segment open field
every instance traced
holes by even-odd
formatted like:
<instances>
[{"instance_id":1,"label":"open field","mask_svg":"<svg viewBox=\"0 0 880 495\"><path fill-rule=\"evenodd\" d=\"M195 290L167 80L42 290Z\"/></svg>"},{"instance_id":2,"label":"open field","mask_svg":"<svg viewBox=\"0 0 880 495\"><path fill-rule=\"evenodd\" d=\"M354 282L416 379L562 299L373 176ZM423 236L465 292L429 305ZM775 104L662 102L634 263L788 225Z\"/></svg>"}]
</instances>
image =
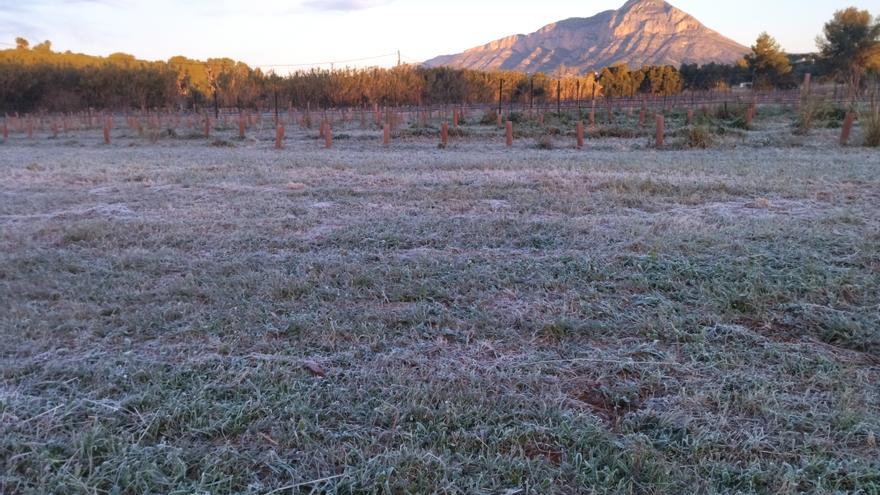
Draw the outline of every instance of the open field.
<instances>
[{"instance_id":1,"label":"open field","mask_svg":"<svg viewBox=\"0 0 880 495\"><path fill-rule=\"evenodd\" d=\"M290 133L284 150L272 150L273 130L238 142L234 128L209 140L181 137L151 141L116 130L110 146L101 145L100 131L29 140L14 134L0 153L0 493L488 493L880 493L880 156L874 148L839 148L833 126L796 137L787 122L766 117L763 132L724 132L709 150L651 150L648 135L606 138L575 151L569 135L556 136L552 150L535 150L535 135L519 135L513 150L505 149L500 132L472 129L438 150L435 137L397 134L391 149L380 147L376 131L339 130L332 150L322 150L314 129Z\"/></svg>"}]
</instances>

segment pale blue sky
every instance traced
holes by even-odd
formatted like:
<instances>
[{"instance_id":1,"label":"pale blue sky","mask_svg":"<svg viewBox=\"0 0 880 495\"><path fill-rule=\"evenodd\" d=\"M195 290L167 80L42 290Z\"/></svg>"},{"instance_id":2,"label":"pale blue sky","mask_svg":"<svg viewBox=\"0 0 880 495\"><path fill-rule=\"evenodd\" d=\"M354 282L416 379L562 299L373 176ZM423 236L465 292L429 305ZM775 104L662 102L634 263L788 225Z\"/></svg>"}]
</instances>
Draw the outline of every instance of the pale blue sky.
<instances>
[{"instance_id":1,"label":"pale blue sky","mask_svg":"<svg viewBox=\"0 0 880 495\"><path fill-rule=\"evenodd\" d=\"M506 35L533 32L548 23L570 17L587 17L600 11L619 7L626 0L443 0L254 0L247 2L227 0L22 0L0 0L0 42L10 45L18 34L27 37L33 43L50 38L55 49L105 55L120 50L143 58L164 60L178 54L196 58L227 56L255 65L272 64L293 64L356 59L401 51L406 61L414 62L476 46ZM735 1L675 0L670 3L694 15L707 26L743 44L750 45L761 31L767 30L790 52L812 51L821 28L836 10L853 5L880 15L880 0L739 0ZM397 57L388 56L347 65L392 65Z\"/></svg>"}]
</instances>

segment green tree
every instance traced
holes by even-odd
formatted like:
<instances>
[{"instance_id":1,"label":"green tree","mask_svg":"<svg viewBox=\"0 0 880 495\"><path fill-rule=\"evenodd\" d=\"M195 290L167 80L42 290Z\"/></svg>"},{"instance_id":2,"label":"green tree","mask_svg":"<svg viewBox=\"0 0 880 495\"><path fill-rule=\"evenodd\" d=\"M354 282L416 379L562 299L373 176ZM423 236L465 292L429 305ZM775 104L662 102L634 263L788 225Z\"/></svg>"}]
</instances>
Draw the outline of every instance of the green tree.
<instances>
[{"instance_id":1,"label":"green tree","mask_svg":"<svg viewBox=\"0 0 880 495\"><path fill-rule=\"evenodd\" d=\"M845 80L853 92L857 91L861 85L861 79L868 70L880 70L880 23L876 23L868 11L851 7L835 13L833 19L824 25L824 35L819 37L817 43L821 53L823 63L829 72Z\"/></svg>"},{"instance_id":2,"label":"green tree","mask_svg":"<svg viewBox=\"0 0 880 495\"><path fill-rule=\"evenodd\" d=\"M752 52L744 57L753 78L753 86L760 89L766 89L783 85L789 78L792 71L792 67L788 57L774 38L764 31L758 38L755 45L751 47Z\"/></svg>"}]
</instances>

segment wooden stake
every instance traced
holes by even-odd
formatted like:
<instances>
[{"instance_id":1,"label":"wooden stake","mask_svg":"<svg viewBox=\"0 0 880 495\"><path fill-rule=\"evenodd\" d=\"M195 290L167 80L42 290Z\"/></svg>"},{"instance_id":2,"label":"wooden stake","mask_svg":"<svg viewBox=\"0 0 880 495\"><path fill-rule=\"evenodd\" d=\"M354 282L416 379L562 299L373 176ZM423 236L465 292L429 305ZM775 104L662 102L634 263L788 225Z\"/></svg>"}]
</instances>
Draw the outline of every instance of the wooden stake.
<instances>
[{"instance_id":1,"label":"wooden stake","mask_svg":"<svg viewBox=\"0 0 880 495\"><path fill-rule=\"evenodd\" d=\"M285 132L285 126L283 122L279 121L276 126L276 131L275 148L281 150L279 149L283 149L283 143Z\"/></svg>"},{"instance_id":2,"label":"wooden stake","mask_svg":"<svg viewBox=\"0 0 880 495\"><path fill-rule=\"evenodd\" d=\"M576 126L577 140L577 148L582 149L584 145L584 125L583 121L578 121Z\"/></svg>"},{"instance_id":3,"label":"wooden stake","mask_svg":"<svg viewBox=\"0 0 880 495\"><path fill-rule=\"evenodd\" d=\"M384 126L383 133L383 145L385 146L389 146L390 144L390 124L386 123Z\"/></svg>"},{"instance_id":4,"label":"wooden stake","mask_svg":"<svg viewBox=\"0 0 880 495\"><path fill-rule=\"evenodd\" d=\"M664 145L665 125L665 120L663 114L657 114L656 119L656 147L661 149Z\"/></svg>"},{"instance_id":5,"label":"wooden stake","mask_svg":"<svg viewBox=\"0 0 880 495\"><path fill-rule=\"evenodd\" d=\"M332 134L331 127L329 122L325 123L325 130L324 134L325 140L325 148L329 150L332 146Z\"/></svg>"},{"instance_id":6,"label":"wooden stake","mask_svg":"<svg viewBox=\"0 0 880 495\"><path fill-rule=\"evenodd\" d=\"M103 131L104 143L107 145L111 144L110 143L110 126L109 119L106 119L103 127Z\"/></svg>"},{"instance_id":7,"label":"wooden stake","mask_svg":"<svg viewBox=\"0 0 880 495\"><path fill-rule=\"evenodd\" d=\"M245 113L240 113L239 116L239 138L241 139L245 139L246 135L246 118L244 114Z\"/></svg>"},{"instance_id":8,"label":"wooden stake","mask_svg":"<svg viewBox=\"0 0 880 495\"><path fill-rule=\"evenodd\" d=\"M852 111L848 111L845 117L841 132L840 143L841 146L845 146L848 144L850 136L854 122L854 115Z\"/></svg>"},{"instance_id":9,"label":"wooden stake","mask_svg":"<svg viewBox=\"0 0 880 495\"><path fill-rule=\"evenodd\" d=\"M441 146L445 148L448 144L448 123L444 122L441 126Z\"/></svg>"},{"instance_id":10,"label":"wooden stake","mask_svg":"<svg viewBox=\"0 0 880 495\"><path fill-rule=\"evenodd\" d=\"M510 148L513 144L513 125L512 121L508 120L506 123L506 145Z\"/></svg>"}]
</instances>

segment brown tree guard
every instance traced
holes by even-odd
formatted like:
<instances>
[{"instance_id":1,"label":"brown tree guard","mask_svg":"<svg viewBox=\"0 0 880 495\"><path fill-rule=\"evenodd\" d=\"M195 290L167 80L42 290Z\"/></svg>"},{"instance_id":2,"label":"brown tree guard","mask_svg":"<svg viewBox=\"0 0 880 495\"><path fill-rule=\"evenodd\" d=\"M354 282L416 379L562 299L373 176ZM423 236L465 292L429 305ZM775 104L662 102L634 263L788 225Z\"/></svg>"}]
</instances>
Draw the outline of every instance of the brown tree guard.
<instances>
[{"instance_id":1,"label":"brown tree guard","mask_svg":"<svg viewBox=\"0 0 880 495\"><path fill-rule=\"evenodd\" d=\"M841 132L840 142L841 146L845 146L848 144L850 136L854 122L855 117L853 111L848 111L845 117Z\"/></svg>"},{"instance_id":2,"label":"brown tree guard","mask_svg":"<svg viewBox=\"0 0 880 495\"><path fill-rule=\"evenodd\" d=\"M506 145L510 148L513 144L513 125L512 121L508 120L506 123Z\"/></svg>"},{"instance_id":3,"label":"brown tree guard","mask_svg":"<svg viewBox=\"0 0 880 495\"><path fill-rule=\"evenodd\" d=\"M647 111L645 107L640 108L639 119L639 127L643 129L645 127L646 119L646 111Z\"/></svg>"},{"instance_id":4,"label":"brown tree guard","mask_svg":"<svg viewBox=\"0 0 880 495\"><path fill-rule=\"evenodd\" d=\"M325 148L329 150L332 146L332 133L331 126L329 122L325 123L325 130L324 134L325 140Z\"/></svg>"},{"instance_id":5,"label":"brown tree guard","mask_svg":"<svg viewBox=\"0 0 880 495\"><path fill-rule=\"evenodd\" d=\"M283 143L285 132L285 127L283 122L279 121L276 127L275 149L283 149Z\"/></svg>"},{"instance_id":6,"label":"brown tree guard","mask_svg":"<svg viewBox=\"0 0 880 495\"><path fill-rule=\"evenodd\" d=\"M589 114L589 122L591 127L595 127L596 123L595 106L594 104Z\"/></svg>"},{"instance_id":7,"label":"brown tree guard","mask_svg":"<svg viewBox=\"0 0 880 495\"><path fill-rule=\"evenodd\" d=\"M208 138L210 137L211 123L210 117L206 115L205 117L204 130L205 137Z\"/></svg>"},{"instance_id":8,"label":"brown tree guard","mask_svg":"<svg viewBox=\"0 0 880 495\"><path fill-rule=\"evenodd\" d=\"M584 125L583 121L578 121L576 126L577 136L577 148L582 149L584 145Z\"/></svg>"},{"instance_id":9,"label":"brown tree guard","mask_svg":"<svg viewBox=\"0 0 880 495\"><path fill-rule=\"evenodd\" d=\"M663 114L657 114L656 119L656 137L655 139L657 148L661 148L664 146L665 124L665 120Z\"/></svg>"},{"instance_id":10,"label":"brown tree guard","mask_svg":"<svg viewBox=\"0 0 880 495\"><path fill-rule=\"evenodd\" d=\"M459 113L458 109L453 109L453 127L457 129L459 125Z\"/></svg>"},{"instance_id":11,"label":"brown tree guard","mask_svg":"<svg viewBox=\"0 0 880 495\"><path fill-rule=\"evenodd\" d=\"M444 122L441 126L441 145L445 148L448 144L448 123Z\"/></svg>"},{"instance_id":12,"label":"brown tree guard","mask_svg":"<svg viewBox=\"0 0 880 495\"><path fill-rule=\"evenodd\" d=\"M687 112L687 125L692 125L694 122L694 110L690 108Z\"/></svg>"},{"instance_id":13,"label":"brown tree guard","mask_svg":"<svg viewBox=\"0 0 880 495\"><path fill-rule=\"evenodd\" d=\"M240 113L239 116L239 138L241 139L245 139L246 135L246 122L244 113Z\"/></svg>"},{"instance_id":14,"label":"brown tree guard","mask_svg":"<svg viewBox=\"0 0 880 495\"><path fill-rule=\"evenodd\" d=\"M497 116L497 126L498 128L502 128L503 127L502 120L502 112L503 111L499 110Z\"/></svg>"},{"instance_id":15,"label":"brown tree guard","mask_svg":"<svg viewBox=\"0 0 880 495\"><path fill-rule=\"evenodd\" d=\"M106 119L103 128L103 133L104 143L107 145L111 144L110 143L110 126L109 119Z\"/></svg>"},{"instance_id":16,"label":"brown tree guard","mask_svg":"<svg viewBox=\"0 0 880 495\"><path fill-rule=\"evenodd\" d=\"M385 123L383 131L383 145L385 146L389 146L390 144L390 124Z\"/></svg>"},{"instance_id":17,"label":"brown tree guard","mask_svg":"<svg viewBox=\"0 0 880 495\"><path fill-rule=\"evenodd\" d=\"M325 137L325 129L326 121L322 120L319 127L319 138L322 139Z\"/></svg>"}]
</instances>

